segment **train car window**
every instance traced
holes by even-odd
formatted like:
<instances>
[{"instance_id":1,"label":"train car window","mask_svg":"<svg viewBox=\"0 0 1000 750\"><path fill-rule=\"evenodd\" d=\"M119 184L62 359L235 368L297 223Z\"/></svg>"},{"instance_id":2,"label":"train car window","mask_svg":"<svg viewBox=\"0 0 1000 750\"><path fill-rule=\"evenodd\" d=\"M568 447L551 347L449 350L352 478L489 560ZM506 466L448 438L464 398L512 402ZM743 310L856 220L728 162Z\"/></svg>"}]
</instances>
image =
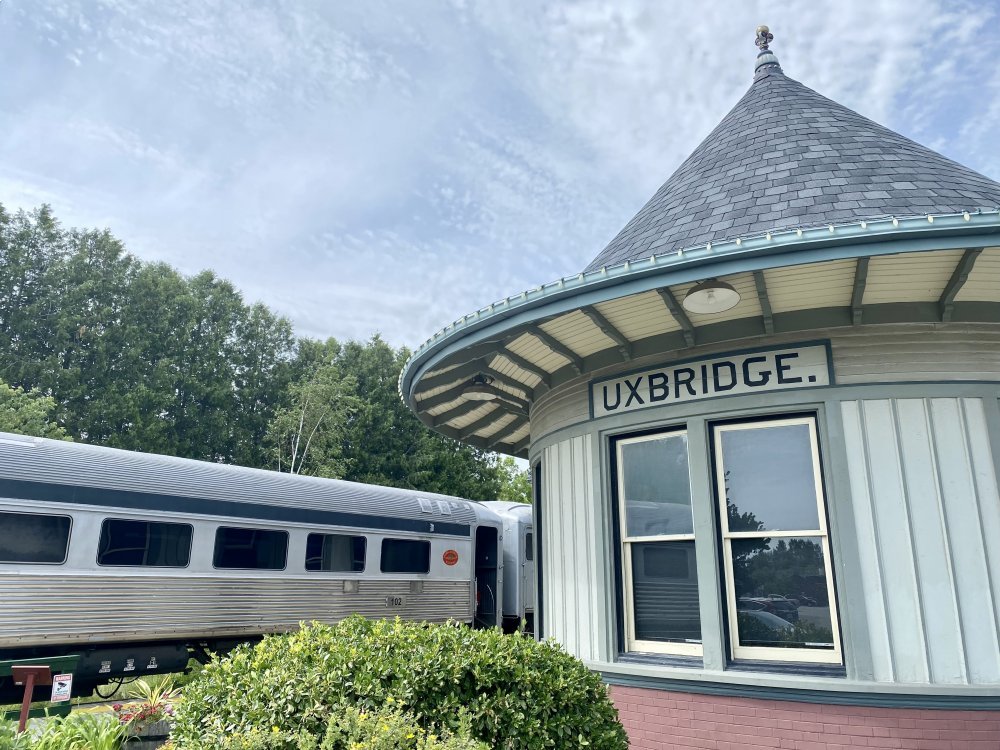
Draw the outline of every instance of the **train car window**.
<instances>
[{"instance_id":1,"label":"train car window","mask_svg":"<svg viewBox=\"0 0 1000 750\"><path fill-rule=\"evenodd\" d=\"M4 512L0 512L0 563L31 563L58 564L65 561L68 547L71 519L67 516Z\"/></svg>"},{"instance_id":2,"label":"train car window","mask_svg":"<svg viewBox=\"0 0 1000 750\"><path fill-rule=\"evenodd\" d=\"M288 533L283 531L230 527L218 527L216 535L213 564L215 568L226 569L242 569L281 570L285 568L287 555Z\"/></svg>"},{"instance_id":3,"label":"train car window","mask_svg":"<svg viewBox=\"0 0 1000 750\"><path fill-rule=\"evenodd\" d=\"M188 524L143 521L124 519L105 519L102 524L97 561L99 565L110 566L185 567L189 564L192 540L193 528Z\"/></svg>"},{"instance_id":4,"label":"train car window","mask_svg":"<svg viewBox=\"0 0 1000 750\"><path fill-rule=\"evenodd\" d=\"M365 569L366 537L337 534L325 534L311 533L307 539L305 566L307 571L344 572L361 572Z\"/></svg>"},{"instance_id":5,"label":"train car window","mask_svg":"<svg viewBox=\"0 0 1000 750\"><path fill-rule=\"evenodd\" d=\"M384 573L428 573L430 569L430 551L431 546L429 541L390 538L382 540L380 570Z\"/></svg>"},{"instance_id":6,"label":"train car window","mask_svg":"<svg viewBox=\"0 0 1000 750\"><path fill-rule=\"evenodd\" d=\"M533 546L533 532L528 532L525 536L525 557L526 561L533 561L533 555L534 551Z\"/></svg>"}]
</instances>

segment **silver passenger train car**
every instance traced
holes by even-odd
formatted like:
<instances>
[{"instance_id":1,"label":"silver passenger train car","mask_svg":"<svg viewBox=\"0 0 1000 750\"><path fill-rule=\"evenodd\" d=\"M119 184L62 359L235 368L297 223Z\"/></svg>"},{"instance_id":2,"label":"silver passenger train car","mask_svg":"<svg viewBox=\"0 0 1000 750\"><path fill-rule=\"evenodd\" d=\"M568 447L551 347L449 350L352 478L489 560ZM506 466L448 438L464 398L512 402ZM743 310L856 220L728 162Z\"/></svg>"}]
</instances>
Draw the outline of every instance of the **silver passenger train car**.
<instances>
[{"instance_id":1,"label":"silver passenger train car","mask_svg":"<svg viewBox=\"0 0 1000 750\"><path fill-rule=\"evenodd\" d=\"M485 505L449 496L294 475L0 433L0 660L79 654L73 693L84 694L111 679L182 670L192 655L197 658L267 634L295 629L301 621L335 622L350 614L441 622L451 619L482 627L499 626L503 612L504 521ZM0 684L0 703L21 697L8 678Z\"/></svg>"}]
</instances>

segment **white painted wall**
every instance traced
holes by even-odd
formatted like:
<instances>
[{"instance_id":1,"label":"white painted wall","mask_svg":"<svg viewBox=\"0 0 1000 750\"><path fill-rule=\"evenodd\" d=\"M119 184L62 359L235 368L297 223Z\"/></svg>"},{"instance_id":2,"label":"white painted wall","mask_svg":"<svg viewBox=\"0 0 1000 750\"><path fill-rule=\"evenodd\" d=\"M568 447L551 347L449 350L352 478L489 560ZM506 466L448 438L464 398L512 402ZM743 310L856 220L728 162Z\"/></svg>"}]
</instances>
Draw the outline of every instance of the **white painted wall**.
<instances>
[{"instance_id":1,"label":"white painted wall","mask_svg":"<svg viewBox=\"0 0 1000 750\"><path fill-rule=\"evenodd\" d=\"M865 598L874 677L877 681L948 684L1000 684L1000 500L982 398L932 398L845 401L841 404L861 572L860 592ZM841 608L851 607L851 600L841 602Z\"/></svg>"}]
</instances>

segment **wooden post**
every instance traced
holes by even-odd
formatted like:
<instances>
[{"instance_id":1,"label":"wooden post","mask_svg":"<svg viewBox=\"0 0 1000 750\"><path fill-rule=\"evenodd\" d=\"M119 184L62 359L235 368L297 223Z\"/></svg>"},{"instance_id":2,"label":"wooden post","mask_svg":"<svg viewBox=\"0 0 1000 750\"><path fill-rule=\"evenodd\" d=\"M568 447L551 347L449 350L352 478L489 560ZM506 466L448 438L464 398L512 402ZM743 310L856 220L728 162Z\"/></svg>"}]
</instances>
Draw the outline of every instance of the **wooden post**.
<instances>
[{"instance_id":1,"label":"wooden post","mask_svg":"<svg viewBox=\"0 0 1000 750\"><path fill-rule=\"evenodd\" d=\"M21 708L18 729L18 733L24 733L26 727L33 691L36 686L51 685L51 671L49 666L39 665L15 665L11 667L11 672L15 685L25 685Z\"/></svg>"}]
</instances>

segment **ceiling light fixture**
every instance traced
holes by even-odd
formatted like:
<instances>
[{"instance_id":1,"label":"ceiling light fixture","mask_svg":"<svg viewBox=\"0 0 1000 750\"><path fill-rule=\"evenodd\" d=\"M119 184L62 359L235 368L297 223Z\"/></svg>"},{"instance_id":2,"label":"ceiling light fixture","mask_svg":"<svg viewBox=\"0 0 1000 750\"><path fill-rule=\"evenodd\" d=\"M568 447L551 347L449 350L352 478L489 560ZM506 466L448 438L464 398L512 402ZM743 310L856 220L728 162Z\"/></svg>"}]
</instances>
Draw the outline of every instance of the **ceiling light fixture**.
<instances>
[{"instance_id":1,"label":"ceiling light fixture","mask_svg":"<svg viewBox=\"0 0 1000 750\"><path fill-rule=\"evenodd\" d=\"M500 397L499 391L492 385L494 379L481 373L474 376L464 387L461 394L468 399L478 401L493 401Z\"/></svg>"},{"instance_id":2,"label":"ceiling light fixture","mask_svg":"<svg viewBox=\"0 0 1000 750\"><path fill-rule=\"evenodd\" d=\"M739 293L730 284L712 279L710 279L697 285L687 292L682 304L685 310L692 313L707 314L720 313L731 309L737 305L741 298Z\"/></svg>"}]
</instances>

